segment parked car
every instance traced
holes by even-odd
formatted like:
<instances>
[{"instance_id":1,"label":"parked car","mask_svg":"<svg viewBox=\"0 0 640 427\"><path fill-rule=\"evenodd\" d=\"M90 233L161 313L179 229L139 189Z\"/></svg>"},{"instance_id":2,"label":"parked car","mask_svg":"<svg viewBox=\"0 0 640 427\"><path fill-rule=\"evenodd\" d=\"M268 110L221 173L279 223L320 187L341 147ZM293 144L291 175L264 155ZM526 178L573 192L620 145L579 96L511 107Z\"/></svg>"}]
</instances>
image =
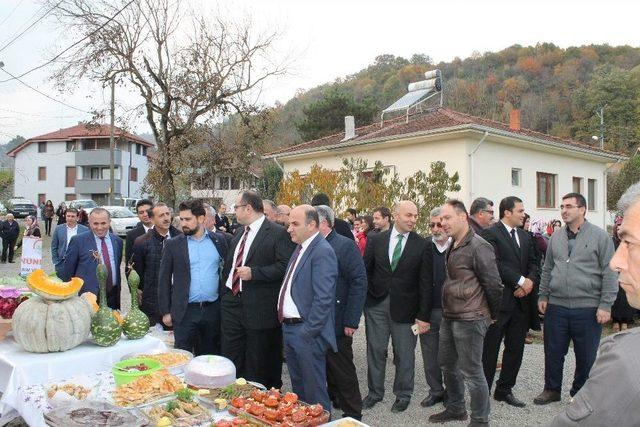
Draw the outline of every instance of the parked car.
<instances>
[{"instance_id":1,"label":"parked car","mask_svg":"<svg viewBox=\"0 0 640 427\"><path fill-rule=\"evenodd\" d=\"M25 218L30 215L37 216L37 206L25 199L15 199L15 201L10 203L10 205L7 210L7 213L13 214L15 218Z\"/></svg>"},{"instance_id":2,"label":"parked car","mask_svg":"<svg viewBox=\"0 0 640 427\"><path fill-rule=\"evenodd\" d=\"M135 214L125 207L119 206L102 206L111 214L111 225L113 233L121 237L125 237L127 232L132 229L138 224L139 220Z\"/></svg>"},{"instance_id":3,"label":"parked car","mask_svg":"<svg viewBox=\"0 0 640 427\"><path fill-rule=\"evenodd\" d=\"M7 212L7 210L4 204L0 202L0 215L5 215Z\"/></svg>"},{"instance_id":4,"label":"parked car","mask_svg":"<svg viewBox=\"0 0 640 427\"><path fill-rule=\"evenodd\" d=\"M97 203L93 200L89 199L78 199L71 201L68 205L68 207L73 208L79 209L81 206L88 214L94 209L92 208L98 207Z\"/></svg>"}]
</instances>

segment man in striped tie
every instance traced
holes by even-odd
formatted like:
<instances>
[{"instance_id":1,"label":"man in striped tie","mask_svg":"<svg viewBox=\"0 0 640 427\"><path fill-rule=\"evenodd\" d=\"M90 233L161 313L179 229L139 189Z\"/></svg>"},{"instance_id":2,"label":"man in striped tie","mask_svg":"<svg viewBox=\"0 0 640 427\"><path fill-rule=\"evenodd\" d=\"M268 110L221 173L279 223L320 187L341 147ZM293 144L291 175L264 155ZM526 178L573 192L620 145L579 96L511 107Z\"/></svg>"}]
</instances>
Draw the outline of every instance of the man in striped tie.
<instances>
[{"instance_id":1,"label":"man in striped tie","mask_svg":"<svg viewBox=\"0 0 640 427\"><path fill-rule=\"evenodd\" d=\"M232 241L222 274L221 287L221 345L222 355L233 361L236 366L237 376L261 383L268 387L281 388L282 358L282 333L277 311L278 294L289 259L295 247L285 229L281 226L265 218L263 200L254 192L246 191L239 196L234 207L239 228Z\"/></svg>"}]
</instances>

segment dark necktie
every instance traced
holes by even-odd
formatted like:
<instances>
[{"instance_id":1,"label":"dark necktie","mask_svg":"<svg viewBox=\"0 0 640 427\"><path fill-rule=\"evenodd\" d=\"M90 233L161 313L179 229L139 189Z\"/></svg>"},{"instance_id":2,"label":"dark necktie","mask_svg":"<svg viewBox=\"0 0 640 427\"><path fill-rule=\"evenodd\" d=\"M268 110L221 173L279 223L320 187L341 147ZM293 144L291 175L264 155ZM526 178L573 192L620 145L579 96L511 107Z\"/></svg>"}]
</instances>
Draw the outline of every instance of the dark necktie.
<instances>
[{"instance_id":1,"label":"dark necktie","mask_svg":"<svg viewBox=\"0 0 640 427\"><path fill-rule=\"evenodd\" d=\"M519 248L519 245L516 236L516 231L515 229L511 229L511 233L510 231L511 237L516 247Z\"/></svg>"},{"instance_id":2,"label":"dark necktie","mask_svg":"<svg viewBox=\"0 0 640 427\"><path fill-rule=\"evenodd\" d=\"M246 225L244 234L242 238L235 262L233 274L232 279L232 292L235 297L240 291L240 278L237 269L243 265L243 257L247 238L250 231L250 227Z\"/></svg>"},{"instance_id":3,"label":"dark necktie","mask_svg":"<svg viewBox=\"0 0 640 427\"><path fill-rule=\"evenodd\" d=\"M113 277L110 257L105 239L105 237L101 237L101 249L103 261L107 269L108 273L106 287L108 292L113 286Z\"/></svg>"},{"instance_id":4,"label":"dark necktie","mask_svg":"<svg viewBox=\"0 0 640 427\"><path fill-rule=\"evenodd\" d=\"M295 264L302 248L299 244L296 249L292 255L290 262L289 270L286 275L283 284L283 288L279 298L278 305L278 318L280 323L282 323L284 319L284 315L283 310L284 300L287 290L289 286L290 277L292 274L295 267Z\"/></svg>"}]
</instances>

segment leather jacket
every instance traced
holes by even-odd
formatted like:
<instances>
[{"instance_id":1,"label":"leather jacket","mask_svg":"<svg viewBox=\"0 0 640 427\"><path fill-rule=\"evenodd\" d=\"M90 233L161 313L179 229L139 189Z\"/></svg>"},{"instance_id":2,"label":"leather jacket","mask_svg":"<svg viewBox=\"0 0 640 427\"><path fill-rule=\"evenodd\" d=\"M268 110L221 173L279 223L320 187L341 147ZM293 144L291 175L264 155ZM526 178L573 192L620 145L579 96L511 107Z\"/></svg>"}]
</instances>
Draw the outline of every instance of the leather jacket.
<instances>
[{"instance_id":1,"label":"leather jacket","mask_svg":"<svg viewBox=\"0 0 640 427\"><path fill-rule=\"evenodd\" d=\"M494 250L491 244L475 233L471 227L468 232L458 245L452 243L446 254L446 267L447 273L443 288L443 317L452 320L472 321L486 319L496 319L500 310L503 288L496 263Z\"/></svg>"}]
</instances>

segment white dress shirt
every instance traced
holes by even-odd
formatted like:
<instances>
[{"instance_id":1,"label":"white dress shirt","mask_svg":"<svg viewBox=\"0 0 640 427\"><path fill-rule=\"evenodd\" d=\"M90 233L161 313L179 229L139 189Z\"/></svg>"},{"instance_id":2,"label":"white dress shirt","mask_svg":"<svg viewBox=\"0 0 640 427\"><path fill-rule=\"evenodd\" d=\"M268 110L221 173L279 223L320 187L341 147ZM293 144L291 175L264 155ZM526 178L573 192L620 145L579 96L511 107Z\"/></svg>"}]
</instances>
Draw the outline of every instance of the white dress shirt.
<instances>
[{"instance_id":1,"label":"white dress shirt","mask_svg":"<svg viewBox=\"0 0 640 427\"><path fill-rule=\"evenodd\" d=\"M150 229L154 228L153 226L149 227L148 227L143 224L142 223L145 233L146 234Z\"/></svg>"},{"instance_id":2,"label":"white dress shirt","mask_svg":"<svg viewBox=\"0 0 640 427\"><path fill-rule=\"evenodd\" d=\"M290 267L291 273L288 278L289 283L286 287L286 291L284 296L283 305L283 316L286 318L299 318L301 317L297 308L292 298L291 293L291 281L292 281L297 267L304 253L310 244L315 238L319 233L318 231L310 237L301 244L301 249L296 260L294 265ZM280 294L285 287L284 282Z\"/></svg>"},{"instance_id":3,"label":"white dress shirt","mask_svg":"<svg viewBox=\"0 0 640 427\"><path fill-rule=\"evenodd\" d=\"M67 225L66 233L67 237L67 248L72 237L76 236L78 231L78 226L76 223L76 226L72 228Z\"/></svg>"},{"instance_id":4,"label":"white dress shirt","mask_svg":"<svg viewBox=\"0 0 640 427\"><path fill-rule=\"evenodd\" d=\"M399 233L394 226L391 230L391 234L390 239L388 251L390 264L392 262L393 256L394 251L398 240L398 236L401 234L404 236L402 240L401 247L401 255L406 245L409 234L410 233Z\"/></svg>"},{"instance_id":5,"label":"white dress shirt","mask_svg":"<svg viewBox=\"0 0 640 427\"><path fill-rule=\"evenodd\" d=\"M243 256L242 265L244 265L246 261L249 250L259 230L263 224L265 219L265 215L263 215L249 225L250 230L247 236L244 249ZM232 285L234 270L239 250L241 245L240 243L243 237L241 239L235 249L234 254L232 266L227 280L225 286L232 290ZM240 280L240 291L242 291L243 282L244 281Z\"/></svg>"},{"instance_id":6,"label":"white dress shirt","mask_svg":"<svg viewBox=\"0 0 640 427\"><path fill-rule=\"evenodd\" d=\"M513 230L514 229L502 221L501 222L506 229L510 239L511 239L511 230ZM521 246L517 230L516 228L515 237L518 247L522 247ZM525 279L524 275L523 277L522 275L518 281L518 286L522 286L524 283Z\"/></svg>"}]
</instances>

